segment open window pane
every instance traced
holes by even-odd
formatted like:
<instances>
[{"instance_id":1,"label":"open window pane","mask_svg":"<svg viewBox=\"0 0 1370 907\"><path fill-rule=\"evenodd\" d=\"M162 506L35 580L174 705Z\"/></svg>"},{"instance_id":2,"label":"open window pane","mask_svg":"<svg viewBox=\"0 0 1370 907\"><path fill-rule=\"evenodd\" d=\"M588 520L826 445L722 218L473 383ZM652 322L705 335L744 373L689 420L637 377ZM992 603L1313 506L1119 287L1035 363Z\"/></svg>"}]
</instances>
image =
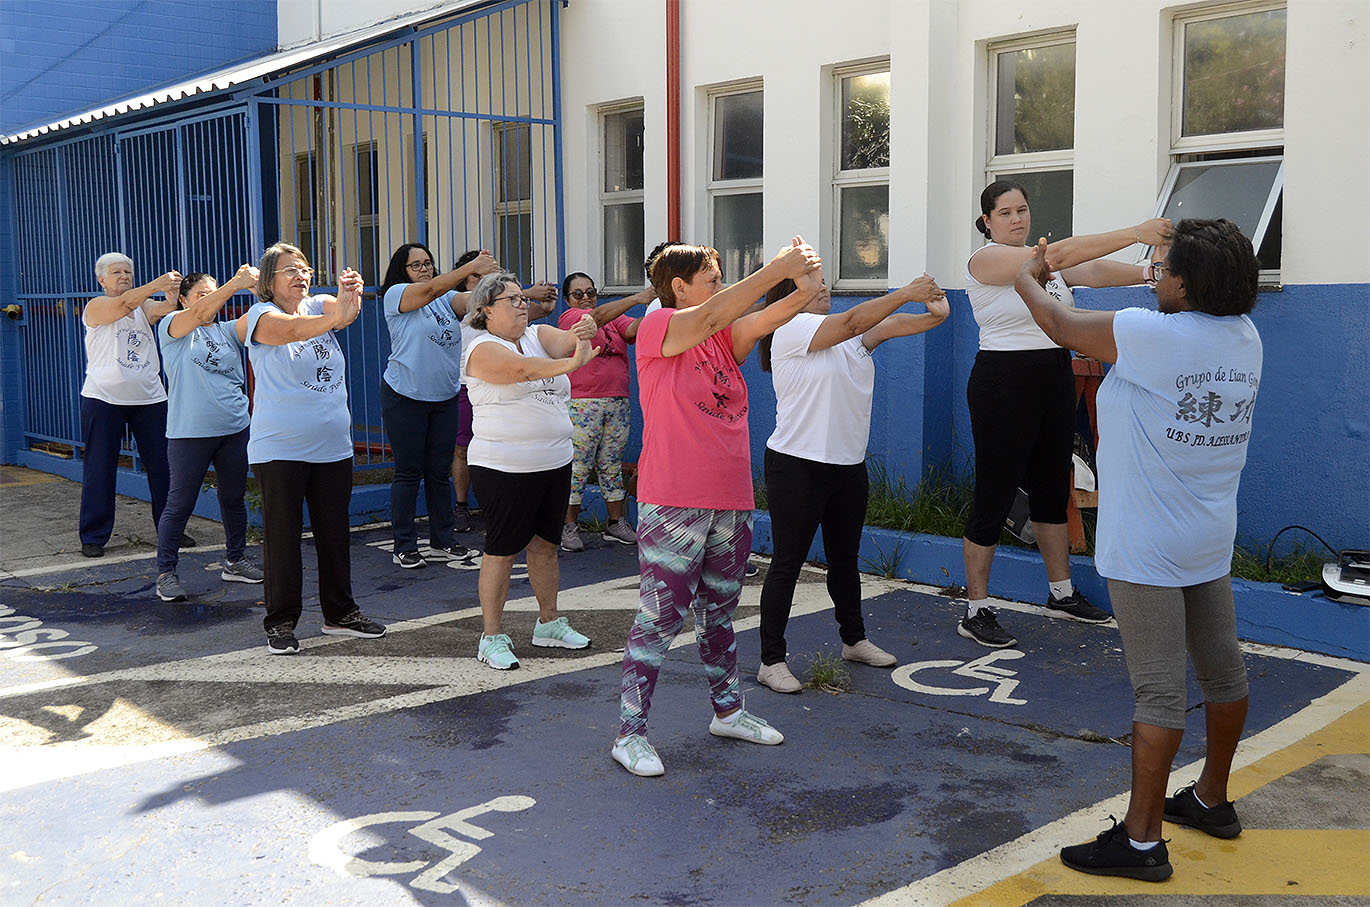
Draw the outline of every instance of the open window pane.
<instances>
[{"instance_id":1,"label":"open window pane","mask_svg":"<svg viewBox=\"0 0 1370 907\"><path fill-rule=\"evenodd\" d=\"M887 280L888 270L889 210L889 190L887 185L873 186L845 187L840 190L840 265L839 280Z\"/></svg>"},{"instance_id":2,"label":"open window pane","mask_svg":"<svg viewBox=\"0 0 1370 907\"><path fill-rule=\"evenodd\" d=\"M1031 216L1031 224L1028 243L1035 243L1038 238L1045 236L1051 242L1071 236L1073 231L1073 170L1000 173L995 177L1011 180L1020 184L1028 193Z\"/></svg>"},{"instance_id":3,"label":"open window pane","mask_svg":"<svg viewBox=\"0 0 1370 907\"><path fill-rule=\"evenodd\" d=\"M759 90L738 94L720 96L715 99L714 159L713 176L714 180L727 180L759 178L763 177L763 92Z\"/></svg>"},{"instance_id":4,"label":"open window pane","mask_svg":"<svg viewBox=\"0 0 1370 907\"><path fill-rule=\"evenodd\" d=\"M715 246L720 256L724 281L729 283L738 281L762 266L763 244L762 236L763 198L762 193L715 195L713 235Z\"/></svg>"},{"instance_id":5,"label":"open window pane","mask_svg":"<svg viewBox=\"0 0 1370 907\"><path fill-rule=\"evenodd\" d=\"M1184 59L1182 135L1205 135L1278 128L1283 126L1286 10L1276 9L1186 23L1184 27Z\"/></svg>"},{"instance_id":6,"label":"open window pane","mask_svg":"<svg viewBox=\"0 0 1370 907\"><path fill-rule=\"evenodd\" d=\"M604 271L605 286L627 287L644 285L645 279L642 270L644 254L644 208L641 202L605 206L603 227L605 264Z\"/></svg>"},{"instance_id":7,"label":"open window pane","mask_svg":"<svg viewBox=\"0 0 1370 907\"><path fill-rule=\"evenodd\" d=\"M608 114L604 118L604 191L611 192L641 190L643 186L644 115L641 109Z\"/></svg>"},{"instance_id":8,"label":"open window pane","mask_svg":"<svg viewBox=\"0 0 1370 907\"><path fill-rule=\"evenodd\" d=\"M997 73L995 154L999 155L1073 149L1075 85L1075 43L1065 43L997 53Z\"/></svg>"},{"instance_id":9,"label":"open window pane","mask_svg":"<svg viewBox=\"0 0 1370 907\"><path fill-rule=\"evenodd\" d=\"M844 171L889 167L890 146L890 75L887 71L846 77L841 80L842 115L842 135L840 169Z\"/></svg>"},{"instance_id":10,"label":"open window pane","mask_svg":"<svg viewBox=\"0 0 1370 907\"><path fill-rule=\"evenodd\" d=\"M1164 200L1161 215L1176 221L1187 218L1225 218L1232 221L1259 248L1282 185L1283 163L1281 159L1266 158L1192 162L1177 164L1168 196Z\"/></svg>"}]
</instances>

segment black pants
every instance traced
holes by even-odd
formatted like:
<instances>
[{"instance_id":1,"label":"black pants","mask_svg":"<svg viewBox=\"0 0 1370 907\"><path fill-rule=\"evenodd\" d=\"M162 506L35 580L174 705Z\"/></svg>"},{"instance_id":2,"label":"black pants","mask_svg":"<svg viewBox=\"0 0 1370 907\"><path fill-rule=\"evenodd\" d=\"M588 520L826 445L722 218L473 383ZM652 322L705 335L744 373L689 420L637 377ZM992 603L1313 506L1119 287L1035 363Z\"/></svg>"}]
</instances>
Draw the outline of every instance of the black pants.
<instances>
[{"instance_id":1,"label":"black pants","mask_svg":"<svg viewBox=\"0 0 1370 907\"><path fill-rule=\"evenodd\" d=\"M327 622L337 621L356 608L351 592L349 512L353 462L349 459L323 464L279 460L251 465L260 487L264 523L265 629L283 626L294 629L302 613L302 558L303 504L308 504L318 566L320 607Z\"/></svg>"},{"instance_id":2,"label":"black pants","mask_svg":"<svg viewBox=\"0 0 1370 907\"><path fill-rule=\"evenodd\" d=\"M158 547L157 564L159 573L177 571L179 543L192 512L210 464L215 468L217 493L226 539L226 561L231 564L243 558L246 540L246 509L244 499L248 466L246 454L249 430L245 428L235 434L217 437L167 439L167 446L171 480L167 501L158 524Z\"/></svg>"},{"instance_id":3,"label":"black pants","mask_svg":"<svg viewBox=\"0 0 1370 907\"><path fill-rule=\"evenodd\" d=\"M1064 524L1067 519L1075 419L1074 381L1069 352L1061 349L1015 351L979 351L966 388L976 456L974 500L963 537L984 548L996 545L1020 485L1028 493L1032 521L1044 524Z\"/></svg>"},{"instance_id":4,"label":"black pants","mask_svg":"<svg viewBox=\"0 0 1370 907\"><path fill-rule=\"evenodd\" d=\"M451 497L450 469L458 430L458 401L456 395L448 400L435 402L417 400L397 393L383 379L380 386L383 422L394 460L394 470L391 488L391 514L395 553L416 552L418 547L415 525L416 502L420 481L424 486L431 546L450 547L456 544Z\"/></svg>"},{"instance_id":5,"label":"black pants","mask_svg":"<svg viewBox=\"0 0 1370 907\"><path fill-rule=\"evenodd\" d=\"M791 609L795 585L816 531L821 527L828 568L827 586L843 643L853 645L866 637L862 616L858 555L869 490L866 464L834 465L786 455L767 448L764 457L765 480L772 527L774 554L761 594L760 629L762 663L769 665L786 660L785 630Z\"/></svg>"},{"instance_id":6,"label":"black pants","mask_svg":"<svg viewBox=\"0 0 1370 907\"><path fill-rule=\"evenodd\" d=\"M126 428L131 429L149 484L154 530L160 520L168 493L169 475L166 448L167 402L133 406L114 405L90 397L80 396L80 411L84 449L82 465L82 490L79 517L79 533L82 544L107 545L114 526L118 460Z\"/></svg>"}]
</instances>

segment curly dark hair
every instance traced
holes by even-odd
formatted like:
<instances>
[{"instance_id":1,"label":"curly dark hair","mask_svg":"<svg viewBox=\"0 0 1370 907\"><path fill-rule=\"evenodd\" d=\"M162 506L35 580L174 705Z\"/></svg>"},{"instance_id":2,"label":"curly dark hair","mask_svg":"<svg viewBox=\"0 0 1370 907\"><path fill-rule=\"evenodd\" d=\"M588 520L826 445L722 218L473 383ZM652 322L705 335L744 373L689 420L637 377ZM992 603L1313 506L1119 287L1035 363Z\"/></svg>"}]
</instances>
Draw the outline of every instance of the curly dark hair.
<instances>
[{"instance_id":1,"label":"curly dark hair","mask_svg":"<svg viewBox=\"0 0 1370 907\"><path fill-rule=\"evenodd\" d=\"M1176 226L1166 261L1168 268L1183 282L1188 305L1195 311L1222 316L1247 314L1257 302L1260 266L1251 242L1231 220L1185 219Z\"/></svg>"}]
</instances>

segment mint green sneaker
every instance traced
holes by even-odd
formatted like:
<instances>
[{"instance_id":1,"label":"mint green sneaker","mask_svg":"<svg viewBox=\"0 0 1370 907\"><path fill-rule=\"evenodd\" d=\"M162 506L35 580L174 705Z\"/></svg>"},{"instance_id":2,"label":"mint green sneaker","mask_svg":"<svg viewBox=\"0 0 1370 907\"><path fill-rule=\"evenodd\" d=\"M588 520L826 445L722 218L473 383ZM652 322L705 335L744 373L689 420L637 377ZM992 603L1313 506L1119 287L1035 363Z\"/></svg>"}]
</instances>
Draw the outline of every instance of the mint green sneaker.
<instances>
[{"instance_id":1,"label":"mint green sneaker","mask_svg":"<svg viewBox=\"0 0 1370 907\"><path fill-rule=\"evenodd\" d=\"M612 758L632 774L644 777L660 776L664 774L664 767L659 756L645 736L635 734L616 740L611 752Z\"/></svg>"},{"instance_id":2,"label":"mint green sneaker","mask_svg":"<svg viewBox=\"0 0 1370 907\"><path fill-rule=\"evenodd\" d=\"M571 649L580 649L587 648L591 642L589 638L571 628L566 617L560 617L553 621L544 624L540 619L536 621L531 642L536 647L557 647Z\"/></svg>"},{"instance_id":3,"label":"mint green sneaker","mask_svg":"<svg viewBox=\"0 0 1370 907\"><path fill-rule=\"evenodd\" d=\"M519 668L519 662L511 649L511 638L505 634L498 634L493 636L482 636L479 643L477 658L496 670L511 670Z\"/></svg>"}]
</instances>

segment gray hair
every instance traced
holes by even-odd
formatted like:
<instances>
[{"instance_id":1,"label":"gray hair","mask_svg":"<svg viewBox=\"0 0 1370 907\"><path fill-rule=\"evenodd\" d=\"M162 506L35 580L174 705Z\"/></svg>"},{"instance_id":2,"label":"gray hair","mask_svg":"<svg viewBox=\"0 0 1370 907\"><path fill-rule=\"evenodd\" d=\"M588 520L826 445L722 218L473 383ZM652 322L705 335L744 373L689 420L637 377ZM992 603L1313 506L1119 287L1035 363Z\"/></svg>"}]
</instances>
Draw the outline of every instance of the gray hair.
<instances>
[{"instance_id":1,"label":"gray hair","mask_svg":"<svg viewBox=\"0 0 1370 907\"><path fill-rule=\"evenodd\" d=\"M95 274L98 280L106 277L111 266L120 263L127 264L131 269L133 266L133 260L128 256L120 252L109 252L100 256L95 263Z\"/></svg>"},{"instance_id":2,"label":"gray hair","mask_svg":"<svg viewBox=\"0 0 1370 907\"><path fill-rule=\"evenodd\" d=\"M492 306L506 283L511 283L521 288L520 280L514 273L506 270L490 273L481 278L472 294L467 324L473 328L481 330L487 330L488 309Z\"/></svg>"}]
</instances>

